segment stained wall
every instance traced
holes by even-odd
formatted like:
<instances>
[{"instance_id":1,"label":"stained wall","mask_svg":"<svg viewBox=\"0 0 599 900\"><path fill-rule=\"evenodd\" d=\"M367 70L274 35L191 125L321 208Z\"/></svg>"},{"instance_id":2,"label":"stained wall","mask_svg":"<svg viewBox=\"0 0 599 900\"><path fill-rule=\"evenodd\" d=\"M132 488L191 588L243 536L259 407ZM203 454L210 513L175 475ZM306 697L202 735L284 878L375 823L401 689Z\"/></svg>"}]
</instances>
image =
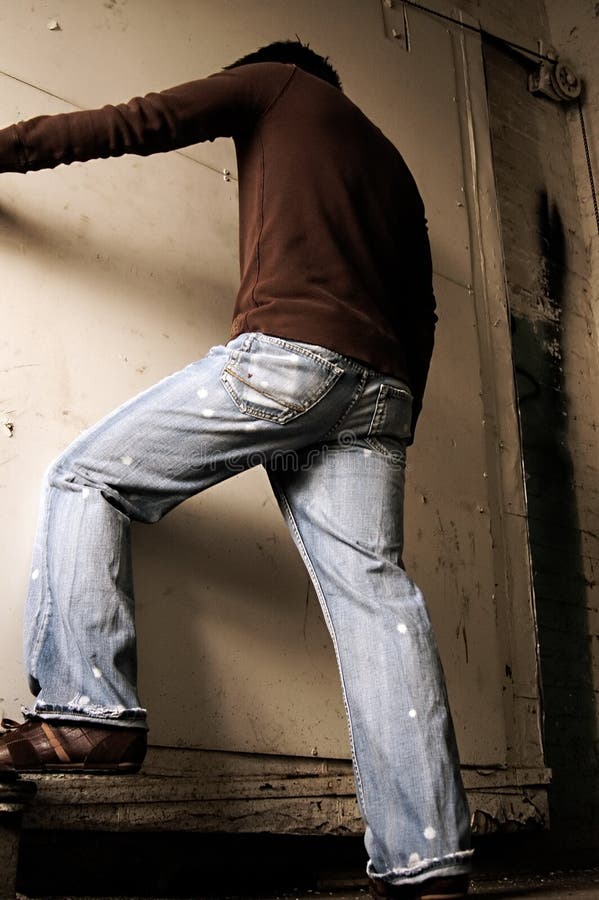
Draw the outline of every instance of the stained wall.
<instances>
[{"instance_id":1,"label":"stained wall","mask_svg":"<svg viewBox=\"0 0 599 900\"><path fill-rule=\"evenodd\" d=\"M552 815L553 826L592 842L599 839L597 808L597 677L599 658L597 439L598 401L598 238L578 110L528 93L528 77L536 68L536 61L487 37L483 43L505 296L521 454L514 454L514 469L522 465L527 503L509 513L522 521L521 543L530 545L535 616L525 626L525 657L531 660L538 640L541 668L546 763L553 768ZM141 171L136 162L98 187L82 169L68 187L55 188L38 176L43 192L30 195L37 212L24 214L13 196L3 203L4 248L30 272L40 271L58 305L51 313L35 274L20 293L5 279L3 307L18 316L27 302L33 312L16 348L6 332L2 341L15 355L0 394L5 420L3 474L18 450L19 501L11 505L10 529L31 533L36 485L48 455L122 397L122 375L143 386L175 366L180 356L208 346L226 326L221 304L234 289L236 273L228 252L234 237L234 182L223 181L223 168L234 170L233 156L217 147L164 168L160 161ZM151 51L175 39L183 23L181 17L146 4L151 12L135 19L137 39L146 50L127 62L126 48L134 4L112 2L97 6L96 35L115 49L109 70L87 79L85 92L65 70L64 51L39 55L40 37L14 16L18 3L3 6L3 31L35 62L28 78L43 70L42 88L85 105L113 100L116 88L125 95L208 72L223 60L215 53L196 70L184 54L174 62ZM584 108L591 161L599 167L597 9L592 1L462 2L457 6L490 33L534 49L553 43L585 80ZM232 540L249 567L266 561L271 580L250 585L256 602L276 611L281 578L299 585L293 622L312 636L313 648L327 639L293 553L276 528L261 485L248 483L246 499L259 513L257 548L245 542L246 526L228 493L207 505L218 544ZM205 637L201 658L210 668L222 645L236 639L237 619L223 620L208 596L216 579L225 595L242 588L231 569L226 579L217 552L194 551L198 509L191 509L154 537L139 537L147 564L140 583L155 584L158 546L170 549L163 592L175 604L197 602L196 591L180 591L180 561L201 584L206 623L221 631L222 643ZM161 199L160 184L173 187L167 212L182 234L196 225L181 167L200 161L212 210L224 209L205 254L211 263L198 270L192 248L165 247L141 197ZM360 58L362 39L350 17L315 10L313 26L337 48L357 98L377 110L383 83L348 62ZM52 357L76 359L83 372L91 346L106 357L106 365L92 364L93 378L103 380L102 400L61 364L58 390L49 409L41 406L46 376L29 352L30 340ZM464 710L480 676L466 663L459 594L440 633L445 656L456 661L451 688L458 710ZM492 653L490 677L503 692L529 702L531 729L537 720L537 693L530 675L513 685L517 666L501 644ZM433 572L414 539L411 560L432 589L457 575L452 567L450 495L443 493L443 530L435 535L445 561ZM135 253L126 253L111 229L100 228L82 198L91 190L106 217L124 189L132 199L123 220ZM20 696L15 621L20 607L12 596L7 600L11 635L2 653L11 688L3 703L12 711ZM331 658L325 654L318 660L331 722L343 727ZM12 93L11 116L40 112L39 98L24 84ZM452 231L440 229L434 240L439 276L450 274ZM245 51L246 23L231 17L223 44L232 56ZM178 350L172 351L172 303L167 310L162 299L173 279L179 279L176 306L185 327L177 332ZM489 735L466 727L462 740L474 763L489 746ZM100 309L86 286L78 243L84 248L105 301ZM440 370L422 430L434 435L433 413L443 412ZM135 324L149 301L153 310L153 350L147 353L146 332ZM60 8L40 2L31 9L41 30ZM436 195L429 177L434 168L419 162L423 192L433 209ZM286 676L306 678L305 665L294 652ZM201 280L207 302L200 314L190 301ZM54 325L76 316L76 341ZM26 577L25 551L11 582L21 588ZM274 25L259 10L260 33L275 38ZM193 644L185 648L186 675L194 679ZM156 655L165 649L148 623L147 636ZM382 18L389 4L369 3L369 16ZM417 517L421 494L415 479L410 501ZM53 234L40 234L40 217L56 222ZM43 35L68 44L68 28ZM243 697L243 706L264 702L254 690ZM77 231L70 233L67 204L78 216ZM96 346L99 322L113 336ZM416 34L425 14L408 10ZM61 422L60 430L47 433L44 416ZM397 50L380 43L380 52L388 63ZM46 96L47 111L62 109L61 101ZM432 600L438 623L443 623L446 609ZM181 659L175 634L169 652L172 660ZM157 269L152 262L167 249L166 263ZM190 338L189 328L203 330L200 343ZM430 1L430 6L448 14L447 5ZM473 567L463 559L457 578ZM15 392L26 400L23 408L14 403ZM154 661L149 655L144 664L150 674ZM18 429L29 436L17 445ZM206 702L219 693L206 689ZM418 108L418 93L409 102Z\"/></svg>"},{"instance_id":2,"label":"stained wall","mask_svg":"<svg viewBox=\"0 0 599 900\"><path fill-rule=\"evenodd\" d=\"M538 71L538 62L486 39L485 54L492 141L513 342L513 357L518 394L541 667L546 761L554 772L551 794L552 826L567 841L596 843L598 838L597 799L597 740L599 511L598 472L599 370L597 320L599 307L598 234L578 105L561 104L528 92L528 77ZM591 160L597 177L598 155L599 66L596 53L599 37L598 6L591 2L560 3L549 0L545 3L480 3L473 12L488 31L545 54L552 46L584 81L583 104Z\"/></svg>"}]
</instances>

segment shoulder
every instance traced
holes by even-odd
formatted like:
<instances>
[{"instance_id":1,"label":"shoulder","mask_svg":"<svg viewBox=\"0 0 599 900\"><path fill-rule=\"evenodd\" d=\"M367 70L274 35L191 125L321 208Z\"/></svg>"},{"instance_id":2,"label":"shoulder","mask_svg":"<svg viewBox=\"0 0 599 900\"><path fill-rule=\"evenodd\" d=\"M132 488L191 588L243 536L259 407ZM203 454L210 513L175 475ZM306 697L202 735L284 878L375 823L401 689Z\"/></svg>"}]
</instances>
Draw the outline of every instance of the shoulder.
<instances>
[{"instance_id":1,"label":"shoulder","mask_svg":"<svg viewBox=\"0 0 599 900\"><path fill-rule=\"evenodd\" d=\"M273 86L285 83L295 75L298 67L290 64L274 62L258 62L226 68L210 77L216 77L225 75L238 81L250 84Z\"/></svg>"}]
</instances>

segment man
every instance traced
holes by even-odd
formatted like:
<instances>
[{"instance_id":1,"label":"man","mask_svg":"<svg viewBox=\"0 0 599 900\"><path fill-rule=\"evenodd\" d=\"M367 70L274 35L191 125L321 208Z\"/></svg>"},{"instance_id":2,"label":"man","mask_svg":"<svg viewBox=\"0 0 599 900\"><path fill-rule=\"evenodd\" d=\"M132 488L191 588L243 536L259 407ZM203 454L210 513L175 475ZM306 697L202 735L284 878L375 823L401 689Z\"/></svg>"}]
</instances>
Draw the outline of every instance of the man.
<instances>
[{"instance_id":1,"label":"man","mask_svg":"<svg viewBox=\"0 0 599 900\"><path fill-rule=\"evenodd\" d=\"M241 282L229 342L130 401L78 438L47 471L25 615L25 660L35 701L22 724L10 723L0 742L0 765L22 771L130 772L142 765L146 744L146 713L137 696L129 531L131 521L155 522L179 502L261 460L319 595L338 659L349 724L358 799L365 822L371 889L377 895L403 898L462 897L466 894L471 852L467 809L443 676L423 597L401 565L405 448L412 440L427 375L436 320L429 244L422 202L411 174L397 150L342 92L339 78L328 62L298 42L275 42L214 75L113 107L38 118L0 130L0 171L25 172L93 158L166 151L220 136L233 136L238 154Z\"/></svg>"}]
</instances>

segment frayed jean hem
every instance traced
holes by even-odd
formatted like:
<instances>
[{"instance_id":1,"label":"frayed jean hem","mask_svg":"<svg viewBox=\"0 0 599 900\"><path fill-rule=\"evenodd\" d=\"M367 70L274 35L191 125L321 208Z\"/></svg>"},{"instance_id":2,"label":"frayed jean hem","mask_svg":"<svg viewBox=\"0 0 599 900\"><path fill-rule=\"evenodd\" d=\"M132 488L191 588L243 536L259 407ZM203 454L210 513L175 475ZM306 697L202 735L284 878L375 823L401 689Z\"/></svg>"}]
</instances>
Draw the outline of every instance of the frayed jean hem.
<instances>
[{"instance_id":1,"label":"frayed jean hem","mask_svg":"<svg viewBox=\"0 0 599 900\"><path fill-rule=\"evenodd\" d=\"M32 707L22 707L22 713L27 718L39 718L59 722L78 724L85 723L116 727L137 728L141 730L148 730L147 720L147 711L142 708L136 708L120 710L113 710L92 706L81 709L62 707L44 703L36 704Z\"/></svg>"},{"instance_id":2,"label":"frayed jean hem","mask_svg":"<svg viewBox=\"0 0 599 900\"><path fill-rule=\"evenodd\" d=\"M423 859L413 866L404 868L394 868L382 873L375 872L370 860L367 865L367 875L374 880L382 880L394 885L409 884L417 884L425 881L432 877L445 877L469 874L472 870L471 859L475 850L460 851L439 858Z\"/></svg>"}]
</instances>

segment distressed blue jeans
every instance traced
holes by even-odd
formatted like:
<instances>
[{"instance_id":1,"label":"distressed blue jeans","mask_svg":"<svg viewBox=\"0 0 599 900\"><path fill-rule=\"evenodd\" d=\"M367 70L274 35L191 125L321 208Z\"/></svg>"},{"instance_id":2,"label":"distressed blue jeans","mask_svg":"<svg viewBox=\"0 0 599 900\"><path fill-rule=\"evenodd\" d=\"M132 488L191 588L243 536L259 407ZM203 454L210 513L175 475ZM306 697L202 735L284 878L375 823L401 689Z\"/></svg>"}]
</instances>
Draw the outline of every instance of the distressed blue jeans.
<instances>
[{"instance_id":1,"label":"distressed blue jeans","mask_svg":"<svg viewBox=\"0 0 599 900\"><path fill-rule=\"evenodd\" d=\"M365 822L370 875L396 883L416 883L432 876L468 872L471 852L468 814L442 669L423 596L402 566L405 447L410 434L411 394L404 384L327 349L259 334L244 334L144 392L81 435L51 466L46 477L25 618L25 661L36 702L25 714L63 721L83 721L146 728L146 712L138 701L130 536L131 521L155 522L185 499L241 471L262 463L267 471L284 516L315 585L338 660L349 725L358 802Z\"/></svg>"}]
</instances>

